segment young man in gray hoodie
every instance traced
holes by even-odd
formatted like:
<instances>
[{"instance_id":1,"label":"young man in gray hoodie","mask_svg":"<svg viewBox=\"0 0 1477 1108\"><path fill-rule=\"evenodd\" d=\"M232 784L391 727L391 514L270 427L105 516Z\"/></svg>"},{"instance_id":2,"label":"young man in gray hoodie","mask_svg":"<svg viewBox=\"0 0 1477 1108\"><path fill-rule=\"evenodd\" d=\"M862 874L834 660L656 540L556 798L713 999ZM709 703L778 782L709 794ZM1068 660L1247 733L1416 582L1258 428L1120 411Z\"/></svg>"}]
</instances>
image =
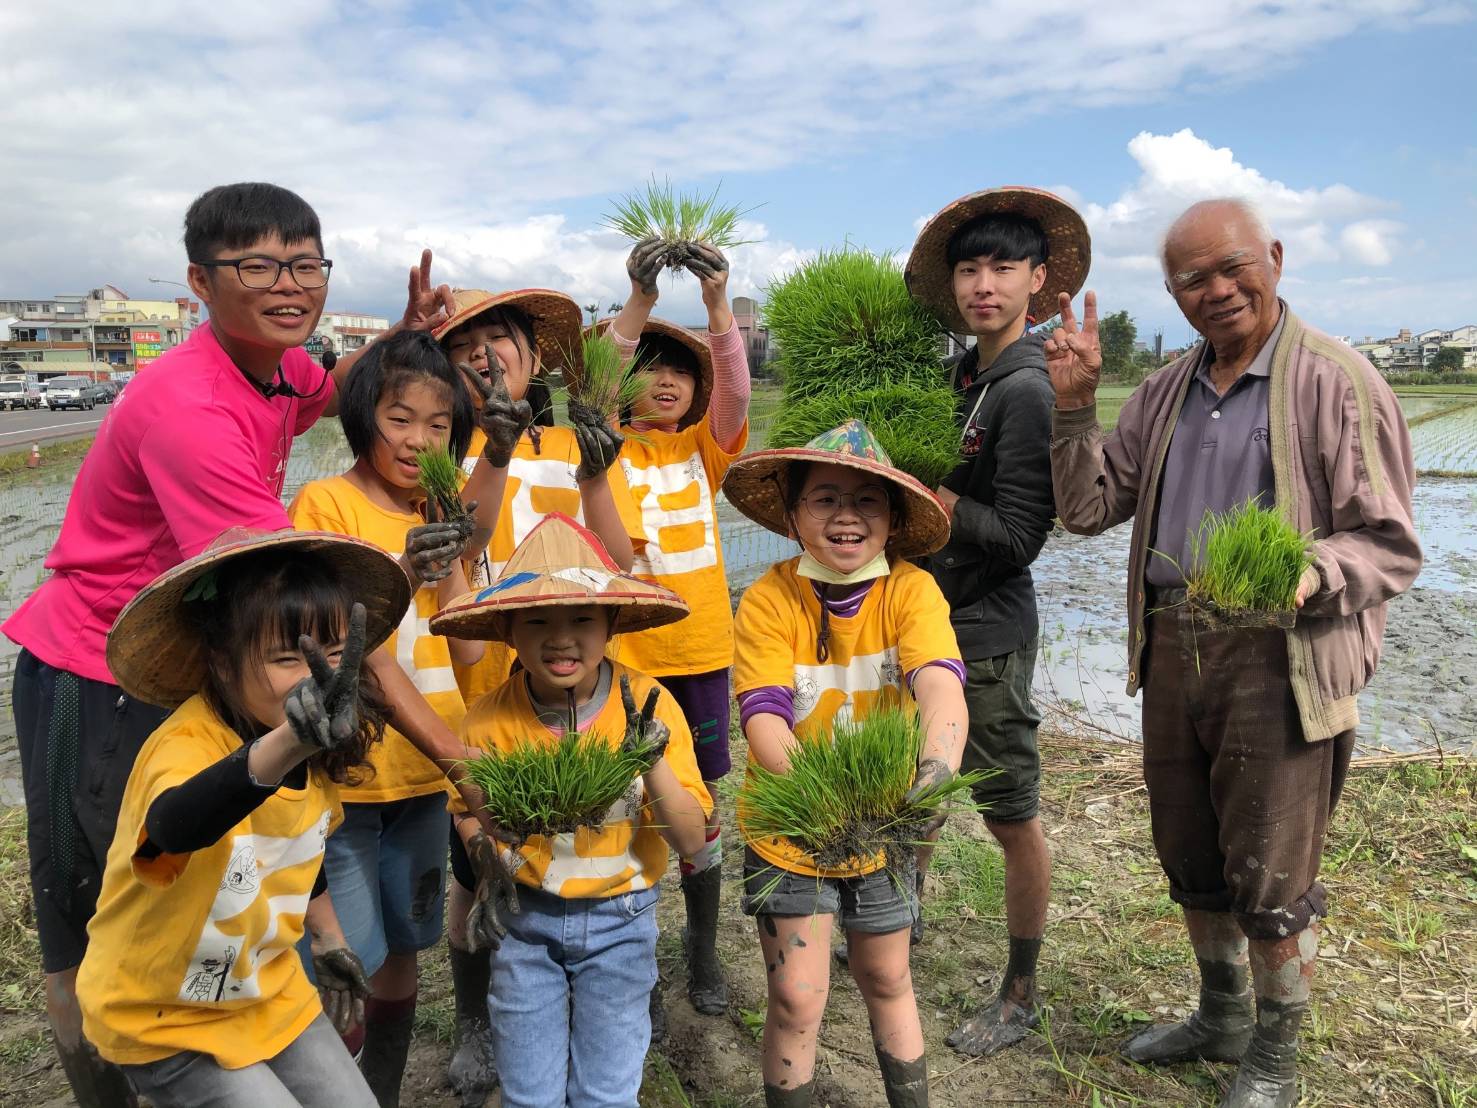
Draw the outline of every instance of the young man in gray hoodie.
<instances>
[{"instance_id":1,"label":"young man in gray hoodie","mask_svg":"<svg viewBox=\"0 0 1477 1108\"><path fill-rule=\"evenodd\" d=\"M1041 718L1029 697L1040 629L1030 566L1041 550L1055 518L1050 452L1052 396L1041 335L1028 332L1029 325L1054 313L1059 293L1082 287L1090 259L1090 240L1080 216L1064 201L1040 190L1008 187L974 194L946 206L923 228L905 271L911 293L950 331L973 335L975 343L953 369L961 437L961 463L937 491L951 513L951 541L928 562L951 608L951 620L965 662L969 731L963 770L998 771L974 790L988 827L1004 851L1009 957L999 992L947 1038L951 1047L968 1055L986 1056L1023 1039L1040 1021L1035 974L1049 900L1051 858L1038 815L1040 770L1036 733ZM927 862L927 848L920 855L919 892Z\"/></svg>"}]
</instances>

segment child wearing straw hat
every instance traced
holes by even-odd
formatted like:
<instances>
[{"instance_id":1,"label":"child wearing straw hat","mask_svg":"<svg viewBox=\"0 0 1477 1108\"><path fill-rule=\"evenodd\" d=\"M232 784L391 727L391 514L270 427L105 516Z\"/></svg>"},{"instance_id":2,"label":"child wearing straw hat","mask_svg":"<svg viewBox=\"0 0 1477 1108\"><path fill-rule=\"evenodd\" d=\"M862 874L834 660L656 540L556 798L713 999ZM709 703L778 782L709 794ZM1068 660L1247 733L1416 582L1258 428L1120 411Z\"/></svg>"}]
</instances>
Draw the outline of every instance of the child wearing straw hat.
<instances>
[{"instance_id":1,"label":"child wearing straw hat","mask_svg":"<svg viewBox=\"0 0 1477 1108\"><path fill-rule=\"evenodd\" d=\"M723 476L747 444L750 380L744 345L727 298L728 261L717 248L695 243L684 266L698 279L709 320L706 336L649 315L658 297L656 278L666 257L659 241L638 243L627 261L632 290L608 332L646 380L646 395L623 417L621 467L641 514L645 544L635 557L633 573L672 589L689 604L694 621L620 637L617 656L622 662L658 678L680 705L693 736L699 766L711 796L731 767L729 748L730 673L733 662L732 608L724 565L716 503ZM728 992L716 951L722 857L719 815L714 806L702 851L679 862L687 923L682 936L689 969L688 998L699 1013L717 1016L727 1012ZM661 1022L660 997L653 995L653 1018ZM704 629L700 636L690 633L693 622Z\"/></svg>"},{"instance_id":2,"label":"child wearing straw hat","mask_svg":"<svg viewBox=\"0 0 1477 1108\"><path fill-rule=\"evenodd\" d=\"M436 498L421 489L418 452L443 448L460 458L473 433L473 410L462 381L432 336L406 332L375 344L346 381L339 414L355 463L345 474L305 484L288 510L296 527L329 531L362 539L402 559L415 588L413 602L383 649L382 682L396 721L428 716L455 736L465 710L451 664L473 664L482 654L482 643L448 640L428 630L435 611L468 588L461 555L472 537L474 518L440 521ZM371 976L372 995L365 1007L365 1022L346 1040L382 1105L397 1099L410 1042L418 985L417 953L440 942L447 855L445 800L448 784L443 768L420 753L399 730L390 729L371 755L374 774L343 791L345 821L327 846L325 871L351 946Z\"/></svg>"},{"instance_id":3,"label":"child wearing straw hat","mask_svg":"<svg viewBox=\"0 0 1477 1108\"><path fill-rule=\"evenodd\" d=\"M987 1055L1023 1039L1040 1021L1035 974L1049 902L1051 860L1038 813L1040 767L1036 731L1041 718L1030 696L1039 632L1035 592L1029 567L1039 554L1053 525L1055 510L1050 458L1053 393L1046 369L1042 335L1029 327L1056 314L1060 293L1074 294L1084 283L1090 262L1090 239L1083 219L1071 206L1048 191L1008 186L974 193L945 205L921 230L904 272L911 295L951 332L971 334L976 342L953 369L963 461L937 490L951 516L950 542L927 563L947 600L965 664L970 726L963 764L969 770L996 771L973 790L1004 856L1009 955L1000 990L947 1038L950 1046L966 1055Z\"/></svg>"},{"instance_id":4,"label":"child wearing straw hat","mask_svg":"<svg viewBox=\"0 0 1477 1108\"><path fill-rule=\"evenodd\" d=\"M498 944L492 956L491 1026L504 1106L636 1103L650 1037L648 1001L657 976L655 902L670 849L688 856L701 846L711 801L701 779L685 720L673 698L652 678L606 657L612 635L665 625L687 615L687 606L670 590L623 572L589 529L553 512L520 544L495 582L462 598L437 615L432 628L449 636L506 641L518 652L519 668L507 682L471 707L462 727L467 747L503 754L524 743L556 744L570 732L640 752L646 769L596 826L548 837L537 835L501 851L518 884L511 911L498 912L497 898L507 895L499 852L465 811L457 819L467 857L453 863L460 880L477 887L468 927L474 943Z\"/></svg>"},{"instance_id":5,"label":"child wearing straw hat","mask_svg":"<svg viewBox=\"0 0 1477 1108\"><path fill-rule=\"evenodd\" d=\"M784 774L797 737L828 733L834 724L894 705L917 704L925 738L914 789L948 779L959 766L966 725L962 666L943 597L931 576L906 561L938 549L948 537L948 519L935 493L893 465L868 428L854 419L800 447L759 451L732 465L722 488L736 508L766 528L800 541L802 554L774 566L742 596L736 619L735 687L752 765ZM831 927L837 921L847 934L852 973L866 1003L889 1105L927 1104L927 1064L909 967L911 924L919 906L910 889L892 881L879 859L828 869L787 841L746 836L743 911L756 917L768 978L769 1003L762 1047L766 1103L802 1107L811 1103L816 1042L829 986Z\"/></svg>"},{"instance_id":6,"label":"child wearing straw hat","mask_svg":"<svg viewBox=\"0 0 1477 1108\"><path fill-rule=\"evenodd\" d=\"M623 569L630 569L634 544L642 541L641 521L619 466L620 436L609 426L571 418L571 427L555 426L547 379L552 370L576 371L581 345L581 313L574 300L560 292L535 288L492 293L481 290L458 290L454 295L456 311L433 333L453 363L468 370L469 387L480 416L462 466L469 476L463 497L480 502L495 521L485 552L471 567L472 583L486 585L497 576L512 553L549 511L560 511L590 526ZM449 945L458 1020L447 1076L457 1093L474 1098L494 1085L487 1025L488 961L469 952L461 925L469 909L459 884L452 884ZM459 690L469 706L507 679L513 652L504 642L490 641L479 663L454 666Z\"/></svg>"},{"instance_id":7,"label":"child wearing straw hat","mask_svg":"<svg viewBox=\"0 0 1477 1108\"><path fill-rule=\"evenodd\" d=\"M144 588L121 613L108 638L108 665L129 695L176 709L143 745L129 777L77 986L86 1034L103 1058L121 1066L131 1088L157 1106L374 1105L376 1101L338 1036L369 993L362 966L345 942L321 871L326 837L341 821L340 788L369 770L368 753L384 728L373 674L359 674L362 657L390 635L410 600L409 582L393 558L367 543L318 532L245 532L238 529ZM293 948L306 928L323 1003Z\"/></svg>"}]
</instances>

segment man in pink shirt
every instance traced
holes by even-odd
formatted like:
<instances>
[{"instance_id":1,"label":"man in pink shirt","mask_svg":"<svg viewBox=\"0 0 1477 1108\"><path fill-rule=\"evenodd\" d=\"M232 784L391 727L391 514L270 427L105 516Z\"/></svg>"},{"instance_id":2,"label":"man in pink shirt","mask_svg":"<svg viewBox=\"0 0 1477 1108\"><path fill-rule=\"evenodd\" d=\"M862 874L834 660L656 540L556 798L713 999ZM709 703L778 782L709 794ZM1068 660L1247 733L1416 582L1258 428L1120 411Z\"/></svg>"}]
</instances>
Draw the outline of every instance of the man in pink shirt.
<instances>
[{"instance_id":1,"label":"man in pink shirt","mask_svg":"<svg viewBox=\"0 0 1477 1108\"><path fill-rule=\"evenodd\" d=\"M76 479L57 543L45 563L53 573L0 629L23 648L15 670L13 700L25 785L33 894L47 987L48 1013L66 1074L81 1106L133 1104L121 1071L101 1061L82 1039L74 985L125 785L139 748L168 713L123 694L105 664L106 635L123 606L160 573L199 553L227 528L286 529L291 525L280 499L292 439L338 408L335 376L343 379L353 358L342 359L331 376L301 349L322 316L330 270L316 213L298 195L272 184L250 183L215 187L197 198L185 215L189 286L210 308L209 322L133 380L104 421ZM411 297L400 327L425 328L441 322L450 289L430 287L428 250L411 276Z\"/></svg>"}]
</instances>

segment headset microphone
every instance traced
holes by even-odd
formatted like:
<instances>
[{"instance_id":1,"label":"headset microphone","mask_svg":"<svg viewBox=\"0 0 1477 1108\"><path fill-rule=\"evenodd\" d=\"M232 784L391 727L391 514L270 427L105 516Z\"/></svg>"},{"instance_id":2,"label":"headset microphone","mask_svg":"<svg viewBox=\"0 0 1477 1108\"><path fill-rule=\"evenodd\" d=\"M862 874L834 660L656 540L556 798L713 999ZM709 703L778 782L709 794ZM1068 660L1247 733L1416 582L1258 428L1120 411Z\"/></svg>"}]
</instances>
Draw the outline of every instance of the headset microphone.
<instances>
[{"instance_id":1,"label":"headset microphone","mask_svg":"<svg viewBox=\"0 0 1477 1108\"><path fill-rule=\"evenodd\" d=\"M282 396L290 398L306 398L305 395L295 390L291 383L286 379L279 364L276 373L276 379L271 383L260 387L263 396L269 399L275 396Z\"/></svg>"}]
</instances>

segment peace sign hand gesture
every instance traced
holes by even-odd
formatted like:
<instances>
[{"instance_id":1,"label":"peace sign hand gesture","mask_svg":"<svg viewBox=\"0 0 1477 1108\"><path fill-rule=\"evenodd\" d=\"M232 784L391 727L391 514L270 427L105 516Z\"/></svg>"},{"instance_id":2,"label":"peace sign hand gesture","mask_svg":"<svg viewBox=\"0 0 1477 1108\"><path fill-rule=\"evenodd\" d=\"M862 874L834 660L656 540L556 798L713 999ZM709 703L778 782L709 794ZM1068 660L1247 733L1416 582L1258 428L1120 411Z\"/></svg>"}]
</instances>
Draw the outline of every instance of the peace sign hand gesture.
<instances>
[{"instance_id":1,"label":"peace sign hand gesture","mask_svg":"<svg viewBox=\"0 0 1477 1108\"><path fill-rule=\"evenodd\" d=\"M1084 407L1094 402L1102 363L1102 355L1099 340L1096 296L1092 290L1084 296L1084 313L1080 332L1068 293L1060 294L1059 300L1062 323L1047 339L1044 348L1048 371L1055 394L1057 407L1064 409Z\"/></svg>"},{"instance_id":2,"label":"peace sign hand gesture","mask_svg":"<svg viewBox=\"0 0 1477 1108\"><path fill-rule=\"evenodd\" d=\"M655 710L660 691L657 687L652 688L642 709L637 711L628 675L622 674L620 680L622 700L626 718L626 729L622 745L623 750L639 754L648 770L662 758L670 740L670 731L663 722L654 718Z\"/></svg>"},{"instance_id":3,"label":"peace sign hand gesture","mask_svg":"<svg viewBox=\"0 0 1477 1108\"><path fill-rule=\"evenodd\" d=\"M432 251L426 248L422 253L419 266L410 268L407 295L407 304L400 324L403 329L415 331L430 331L450 319L457 309L450 285L433 286L431 276Z\"/></svg>"},{"instance_id":4,"label":"peace sign hand gesture","mask_svg":"<svg viewBox=\"0 0 1477 1108\"><path fill-rule=\"evenodd\" d=\"M533 422L532 407L526 399L513 401L505 379L505 369L490 343L484 346L490 378L486 380L467 364L459 363L458 367L480 401L476 414L478 426L483 430L487 440L483 453L492 466L506 469L522 434Z\"/></svg>"},{"instance_id":5,"label":"peace sign hand gesture","mask_svg":"<svg viewBox=\"0 0 1477 1108\"><path fill-rule=\"evenodd\" d=\"M352 608L344 647L337 669L330 664L321 646L309 635L300 636L299 645L312 674L295 685L284 700L286 718L299 742L323 750L332 750L352 740L359 728L359 683L366 638L366 611L364 605L356 602Z\"/></svg>"}]
</instances>

